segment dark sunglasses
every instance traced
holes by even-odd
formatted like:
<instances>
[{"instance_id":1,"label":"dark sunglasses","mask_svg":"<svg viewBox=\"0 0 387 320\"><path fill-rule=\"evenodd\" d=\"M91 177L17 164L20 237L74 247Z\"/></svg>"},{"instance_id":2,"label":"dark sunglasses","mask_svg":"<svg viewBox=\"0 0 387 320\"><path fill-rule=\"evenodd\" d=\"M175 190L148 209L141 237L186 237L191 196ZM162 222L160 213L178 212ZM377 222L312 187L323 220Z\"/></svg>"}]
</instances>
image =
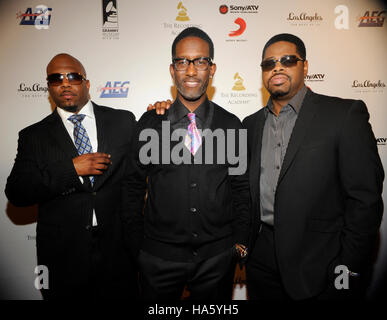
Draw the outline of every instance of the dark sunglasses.
<instances>
[{"instance_id":1,"label":"dark sunglasses","mask_svg":"<svg viewBox=\"0 0 387 320\"><path fill-rule=\"evenodd\" d=\"M58 86L62 84L65 77L66 77L69 84L74 85L79 85L81 84L83 80L87 80L83 75L79 73L71 72L72 73L63 74L59 73L55 73L48 75L46 79L49 85L54 86Z\"/></svg>"},{"instance_id":2,"label":"dark sunglasses","mask_svg":"<svg viewBox=\"0 0 387 320\"><path fill-rule=\"evenodd\" d=\"M282 66L287 67L292 67L296 65L298 61L305 61L305 59L298 58L297 56L293 55L286 55L284 56L283 56L279 59L270 59L262 61L260 65L263 71L269 71L275 68L277 62L280 62Z\"/></svg>"}]
</instances>

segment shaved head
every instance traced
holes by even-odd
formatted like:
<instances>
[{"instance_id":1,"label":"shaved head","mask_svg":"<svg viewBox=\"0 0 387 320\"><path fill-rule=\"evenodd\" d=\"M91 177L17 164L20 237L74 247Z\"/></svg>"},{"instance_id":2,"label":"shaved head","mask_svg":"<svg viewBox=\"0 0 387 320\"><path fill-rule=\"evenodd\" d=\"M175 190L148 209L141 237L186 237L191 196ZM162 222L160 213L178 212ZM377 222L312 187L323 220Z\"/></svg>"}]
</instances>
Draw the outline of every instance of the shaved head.
<instances>
[{"instance_id":1,"label":"shaved head","mask_svg":"<svg viewBox=\"0 0 387 320\"><path fill-rule=\"evenodd\" d=\"M70 65L73 67L75 66L80 70L79 72L86 77L86 73L85 69L80 61L74 57L68 54L64 53L61 53L56 55L52 58L48 64L46 69L47 75L52 73L52 69L57 65L65 66Z\"/></svg>"},{"instance_id":2,"label":"shaved head","mask_svg":"<svg viewBox=\"0 0 387 320\"><path fill-rule=\"evenodd\" d=\"M65 75L61 84L52 84L48 83L48 87L50 95L57 107L73 113L78 113L89 100L89 93L90 85L89 80L86 80L86 71L82 64L79 60L68 54L64 53L59 54L54 56L48 64L46 69L47 73L47 76L57 74ZM68 73L78 73L83 75L85 79L84 78L80 84L71 83L67 78Z\"/></svg>"}]
</instances>

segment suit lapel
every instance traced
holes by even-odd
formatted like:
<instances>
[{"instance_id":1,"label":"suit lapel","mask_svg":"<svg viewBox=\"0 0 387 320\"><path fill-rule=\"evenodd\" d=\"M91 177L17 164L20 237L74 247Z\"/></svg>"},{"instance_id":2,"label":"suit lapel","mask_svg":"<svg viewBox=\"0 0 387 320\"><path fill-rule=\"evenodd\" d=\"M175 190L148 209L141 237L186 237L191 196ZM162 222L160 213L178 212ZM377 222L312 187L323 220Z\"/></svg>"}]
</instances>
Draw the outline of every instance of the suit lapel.
<instances>
[{"instance_id":1,"label":"suit lapel","mask_svg":"<svg viewBox=\"0 0 387 320\"><path fill-rule=\"evenodd\" d=\"M254 125L252 132L253 132L253 136L251 140L251 146L250 144L251 149L250 162L250 186L252 190L252 194L255 195L255 199L253 199L254 203L259 200L259 182L261 163L262 136L265 123L265 114L262 109L262 112L258 113L257 121Z\"/></svg>"},{"instance_id":2,"label":"suit lapel","mask_svg":"<svg viewBox=\"0 0 387 320\"><path fill-rule=\"evenodd\" d=\"M106 116L104 114L104 110L92 101L94 113L96 121L96 125L98 144L98 152L105 153L110 153L110 150L108 150L109 143L108 140L109 135L107 134L109 131L109 125L107 122ZM112 169L110 164L107 170L101 175L95 176L94 179L93 189L97 189L110 174Z\"/></svg>"},{"instance_id":3,"label":"suit lapel","mask_svg":"<svg viewBox=\"0 0 387 320\"><path fill-rule=\"evenodd\" d=\"M313 102L314 98L314 94L309 89L305 96L299 115L297 119L291 135L283 163L280 173L277 185L279 185L284 176L289 168L299 148L303 141L304 136L305 136L315 114L315 107L317 103Z\"/></svg>"},{"instance_id":4,"label":"suit lapel","mask_svg":"<svg viewBox=\"0 0 387 320\"><path fill-rule=\"evenodd\" d=\"M78 156L78 152L62 121L56 109L55 109L53 113L47 118L48 125L51 135L56 141L58 145L64 152L64 153L69 155L73 158Z\"/></svg>"},{"instance_id":5,"label":"suit lapel","mask_svg":"<svg viewBox=\"0 0 387 320\"><path fill-rule=\"evenodd\" d=\"M47 118L48 127L51 135L55 140L60 149L66 154L72 158L77 157L79 155L77 150L62 121L56 108L53 113ZM83 187L90 188L90 183L89 179L84 179Z\"/></svg>"}]
</instances>

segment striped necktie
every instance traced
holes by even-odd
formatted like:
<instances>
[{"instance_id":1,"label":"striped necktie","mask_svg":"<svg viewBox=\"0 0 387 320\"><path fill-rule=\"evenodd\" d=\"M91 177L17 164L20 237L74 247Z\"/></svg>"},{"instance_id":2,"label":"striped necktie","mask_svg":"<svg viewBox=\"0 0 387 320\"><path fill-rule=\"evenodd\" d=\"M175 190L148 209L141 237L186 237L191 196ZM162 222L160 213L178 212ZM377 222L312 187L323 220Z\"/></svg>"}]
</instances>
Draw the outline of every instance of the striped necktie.
<instances>
[{"instance_id":1,"label":"striped necktie","mask_svg":"<svg viewBox=\"0 0 387 320\"><path fill-rule=\"evenodd\" d=\"M199 131L196 125L196 121L195 117L196 117L195 113L188 113L188 117L190 121L190 123L188 126L188 132L185 138L185 145L190 151L194 156L202 143L202 139Z\"/></svg>"},{"instance_id":2,"label":"striped necktie","mask_svg":"<svg viewBox=\"0 0 387 320\"><path fill-rule=\"evenodd\" d=\"M82 122L84 119L86 115L82 114L74 114L67 119L72 122L74 125L74 129L73 133L74 137L74 142L77 149L79 155L85 154L93 152L89 137L86 130L82 124ZM92 185L94 182L94 177L90 175L90 181Z\"/></svg>"}]
</instances>

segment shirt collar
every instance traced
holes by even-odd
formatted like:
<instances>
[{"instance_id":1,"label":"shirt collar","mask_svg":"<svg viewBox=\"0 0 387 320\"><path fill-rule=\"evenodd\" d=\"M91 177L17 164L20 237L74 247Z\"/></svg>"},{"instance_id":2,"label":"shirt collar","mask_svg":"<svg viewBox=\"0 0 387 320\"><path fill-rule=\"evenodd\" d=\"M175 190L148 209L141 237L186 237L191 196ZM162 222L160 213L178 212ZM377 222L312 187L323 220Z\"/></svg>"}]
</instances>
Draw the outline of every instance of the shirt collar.
<instances>
[{"instance_id":1,"label":"shirt collar","mask_svg":"<svg viewBox=\"0 0 387 320\"><path fill-rule=\"evenodd\" d=\"M87 117L93 119L95 119L94 111L93 106L91 102L91 100L89 100L81 109L78 114L83 114ZM74 113L67 111L61 108L57 107L57 111L63 122L66 122L70 116L74 114Z\"/></svg>"},{"instance_id":2,"label":"shirt collar","mask_svg":"<svg viewBox=\"0 0 387 320\"><path fill-rule=\"evenodd\" d=\"M304 85L297 93L288 103L297 114L299 113L305 96L307 91L307 87ZM269 99L266 107L267 107L266 111L268 112L269 111L273 112L273 107L272 100L271 96Z\"/></svg>"},{"instance_id":3,"label":"shirt collar","mask_svg":"<svg viewBox=\"0 0 387 320\"><path fill-rule=\"evenodd\" d=\"M190 112L179 99L178 97L173 104L170 109L170 117L169 119L172 123L180 121L183 117L188 115ZM209 115L210 104L209 103L208 97L206 97L205 101L194 111L195 115L204 123L205 122Z\"/></svg>"}]
</instances>

